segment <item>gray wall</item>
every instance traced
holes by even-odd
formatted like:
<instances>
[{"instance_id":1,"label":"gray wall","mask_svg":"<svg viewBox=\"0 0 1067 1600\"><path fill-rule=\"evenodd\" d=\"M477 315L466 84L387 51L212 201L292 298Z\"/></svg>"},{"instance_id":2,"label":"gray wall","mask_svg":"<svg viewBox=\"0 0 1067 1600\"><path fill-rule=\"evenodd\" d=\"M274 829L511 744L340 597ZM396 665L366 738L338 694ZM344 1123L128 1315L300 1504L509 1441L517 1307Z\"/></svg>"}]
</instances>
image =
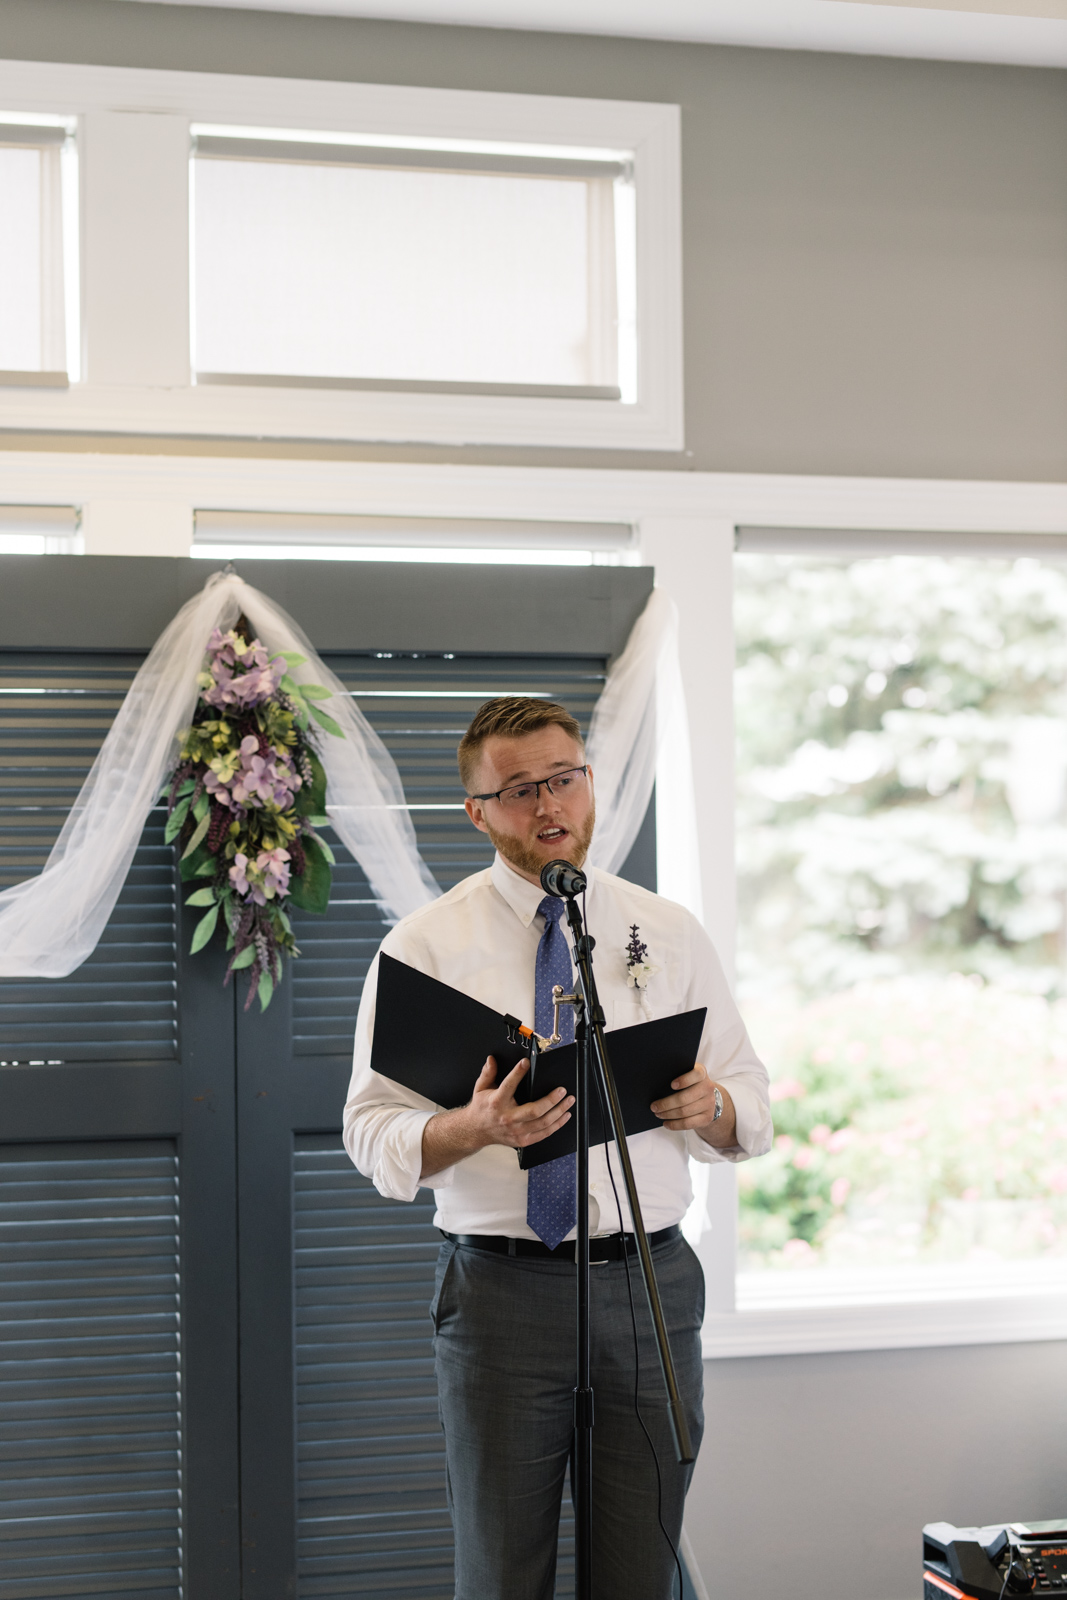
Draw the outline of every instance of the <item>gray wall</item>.
<instances>
[{"instance_id":1,"label":"gray wall","mask_svg":"<svg viewBox=\"0 0 1067 1600\"><path fill-rule=\"evenodd\" d=\"M714 1600L905 1600L921 1596L921 1527L932 1520L963 1525L1067 1516L1067 1344L1051 1343L805 1356L706 1363L706 1439L698 1462L687 1524L707 1587Z\"/></svg>"},{"instance_id":2,"label":"gray wall","mask_svg":"<svg viewBox=\"0 0 1067 1600\"><path fill-rule=\"evenodd\" d=\"M319 454L499 461L532 460L742 471L1058 480L1067 475L1067 73L1062 71L733 48L126 3L122 0L0 0L0 54L7 57L671 101L683 105L687 450L684 456L514 450L320 449Z\"/></svg>"}]
</instances>

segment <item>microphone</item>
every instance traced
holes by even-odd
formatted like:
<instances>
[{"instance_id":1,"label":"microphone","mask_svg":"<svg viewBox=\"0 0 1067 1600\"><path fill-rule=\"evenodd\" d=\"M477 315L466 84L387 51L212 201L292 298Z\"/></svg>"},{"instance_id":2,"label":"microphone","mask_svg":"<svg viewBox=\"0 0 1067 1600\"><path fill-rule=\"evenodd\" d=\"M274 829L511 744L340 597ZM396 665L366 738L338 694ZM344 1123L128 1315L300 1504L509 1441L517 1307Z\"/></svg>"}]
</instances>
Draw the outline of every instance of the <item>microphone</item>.
<instances>
[{"instance_id":1,"label":"microphone","mask_svg":"<svg viewBox=\"0 0 1067 1600\"><path fill-rule=\"evenodd\" d=\"M548 895L565 898L573 898L585 891L587 884L586 875L565 859L558 859L547 864L542 870L540 877L541 886Z\"/></svg>"}]
</instances>

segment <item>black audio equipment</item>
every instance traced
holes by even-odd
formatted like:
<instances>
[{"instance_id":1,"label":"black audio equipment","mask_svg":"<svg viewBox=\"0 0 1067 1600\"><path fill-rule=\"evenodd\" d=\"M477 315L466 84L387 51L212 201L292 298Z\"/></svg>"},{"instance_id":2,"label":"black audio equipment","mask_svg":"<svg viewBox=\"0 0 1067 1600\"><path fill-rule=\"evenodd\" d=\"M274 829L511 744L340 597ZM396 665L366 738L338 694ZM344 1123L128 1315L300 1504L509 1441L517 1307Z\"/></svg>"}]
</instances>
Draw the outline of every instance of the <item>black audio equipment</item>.
<instances>
[{"instance_id":1,"label":"black audio equipment","mask_svg":"<svg viewBox=\"0 0 1067 1600\"><path fill-rule=\"evenodd\" d=\"M931 1523L923 1529L923 1562L924 1600L1017 1600L1020 1595L1046 1596L1050 1600L1067 1600L1067 1517L1056 1520L959 1528L944 1522Z\"/></svg>"}]
</instances>

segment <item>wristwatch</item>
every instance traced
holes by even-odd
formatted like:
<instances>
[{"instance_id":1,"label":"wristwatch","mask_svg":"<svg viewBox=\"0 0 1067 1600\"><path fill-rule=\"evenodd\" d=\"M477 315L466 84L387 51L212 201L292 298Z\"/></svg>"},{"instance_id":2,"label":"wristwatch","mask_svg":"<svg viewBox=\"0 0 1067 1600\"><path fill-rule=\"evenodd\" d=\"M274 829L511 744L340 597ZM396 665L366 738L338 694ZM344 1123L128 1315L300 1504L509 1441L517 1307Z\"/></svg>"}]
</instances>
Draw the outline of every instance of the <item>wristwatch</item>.
<instances>
[{"instance_id":1,"label":"wristwatch","mask_svg":"<svg viewBox=\"0 0 1067 1600\"><path fill-rule=\"evenodd\" d=\"M723 1114L724 1106L722 1095L718 1086L714 1084L713 1089L715 1104L715 1112L711 1122L717 1122Z\"/></svg>"}]
</instances>

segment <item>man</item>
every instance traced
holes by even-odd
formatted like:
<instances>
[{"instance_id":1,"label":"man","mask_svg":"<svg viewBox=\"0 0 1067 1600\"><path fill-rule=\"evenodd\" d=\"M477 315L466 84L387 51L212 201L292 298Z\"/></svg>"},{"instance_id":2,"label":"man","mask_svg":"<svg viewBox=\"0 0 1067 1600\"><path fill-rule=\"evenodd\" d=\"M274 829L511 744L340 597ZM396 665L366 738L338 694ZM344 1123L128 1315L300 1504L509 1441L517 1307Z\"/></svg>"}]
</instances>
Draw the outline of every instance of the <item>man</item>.
<instances>
[{"instance_id":1,"label":"man","mask_svg":"<svg viewBox=\"0 0 1067 1600\"><path fill-rule=\"evenodd\" d=\"M560 1089L524 1105L514 1097L529 1064L521 1063L499 1082L493 1058L483 1064L467 1106L444 1111L369 1069L378 960L369 971L357 1024L353 1078L345 1113L345 1142L353 1161L386 1197L411 1201L422 1184L436 1191L436 1223L444 1235L431 1314L456 1554L456 1600L551 1600L561 1496L572 1436L575 1371L575 1157L522 1171L516 1151L546 1138L572 1116L572 1100ZM563 707L543 700L505 698L481 706L458 748L468 816L496 847L495 863L399 923L382 942L386 953L550 1035L552 984L574 986L563 902L543 895L539 872L553 858L583 866L595 826L593 783L577 722ZM692 1200L688 1161L735 1161L765 1152L771 1141L766 1072L754 1054L707 935L685 909L620 879L593 869L587 896L588 929L596 939L595 969L609 1030L705 1006L709 1010L698 1065L651 1107L663 1124L629 1143L691 1436L698 1445L702 1430L703 1272L677 1226ZM668 1600L684 1502L691 1470L676 1463L659 1368L615 1152L600 1144L590 1156L594 1426L594 1593L598 1600Z\"/></svg>"}]
</instances>

